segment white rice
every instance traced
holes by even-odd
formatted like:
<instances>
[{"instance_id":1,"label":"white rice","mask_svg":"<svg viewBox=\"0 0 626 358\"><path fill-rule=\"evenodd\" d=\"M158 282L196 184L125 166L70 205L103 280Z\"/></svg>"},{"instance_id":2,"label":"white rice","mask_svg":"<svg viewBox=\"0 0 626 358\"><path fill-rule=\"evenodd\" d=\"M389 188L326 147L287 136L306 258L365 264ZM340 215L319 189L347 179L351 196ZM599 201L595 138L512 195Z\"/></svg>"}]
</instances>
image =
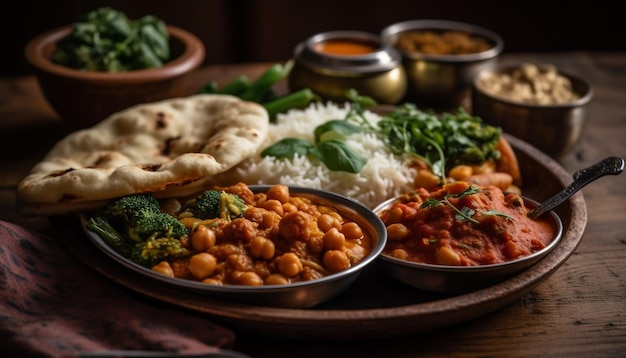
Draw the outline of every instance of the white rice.
<instances>
[{"instance_id":1,"label":"white rice","mask_svg":"<svg viewBox=\"0 0 626 358\"><path fill-rule=\"evenodd\" d=\"M256 156L244 161L234 168L216 178L216 183L224 185L240 181L250 184L282 184L327 190L353 199L372 209L386 199L399 195L412 189L416 172L407 166L408 157L397 157L373 134L367 133L350 134L345 143L368 160L360 173L355 174L329 170L322 162L299 156L289 159L278 160L272 157L261 158L260 153L263 149L279 140L287 137L303 139L314 143L314 129L319 125L334 119L344 119L348 109L333 103L315 103L303 110L292 110L277 117L276 124L271 125L266 141ZM371 124L375 124L381 119L377 114L367 111L366 116Z\"/></svg>"}]
</instances>

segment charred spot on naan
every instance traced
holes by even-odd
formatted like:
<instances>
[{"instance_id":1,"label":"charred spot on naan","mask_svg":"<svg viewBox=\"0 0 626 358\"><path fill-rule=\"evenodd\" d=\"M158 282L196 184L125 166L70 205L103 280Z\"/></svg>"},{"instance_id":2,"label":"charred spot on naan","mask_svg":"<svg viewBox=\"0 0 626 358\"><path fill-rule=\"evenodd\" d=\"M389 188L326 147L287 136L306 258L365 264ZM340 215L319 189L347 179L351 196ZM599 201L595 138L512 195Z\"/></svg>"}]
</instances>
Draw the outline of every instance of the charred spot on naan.
<instances>
[{"instance_id":1,"label":"charred spot on naan","mask_svg":"<svg viewBox=\"0 0 626 358\"><path fill-rule=\"evenodd\" d=\"M145 171L154 172L158 171L162 166L162 164L144 164L139 166L140 168L141 169Z\"/></svg>"},{"instance_id":2,"label":"charred spot on naan","mask_svg":"<svg viewBox=\"0 0 626 358\"><path fill-rule=\"evenodd\" d=\"M159 111L156 113L155 124L155 129L157 130L167 128L168 124L167 118L165 113L161 111Z\"/></svg>"},{"instance_id":3,"label":"charred spot on naan","mask_svg":"<svg viewBox=\"0 0 626 358\"><path fill-rule=\"evenodd\" d=\"M67 168L67 169L55 171L50 173L43 178L50 178L59 177L64 175L75 170L75 168Z\"/></svg>"}]
</instances>

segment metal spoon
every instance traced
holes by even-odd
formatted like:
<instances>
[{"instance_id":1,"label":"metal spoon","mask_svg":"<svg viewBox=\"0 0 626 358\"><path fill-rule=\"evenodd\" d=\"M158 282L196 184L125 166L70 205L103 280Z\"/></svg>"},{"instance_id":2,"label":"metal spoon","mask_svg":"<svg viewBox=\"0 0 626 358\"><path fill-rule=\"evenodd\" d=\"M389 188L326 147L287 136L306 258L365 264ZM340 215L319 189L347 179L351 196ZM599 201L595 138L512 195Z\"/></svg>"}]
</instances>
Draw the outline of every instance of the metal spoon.
<instances>
[{"instance_id":1,"label":"metal spoon","mask_svg":"<svg viewBox=\"0 0 626 358\"><path fill-rule=\"evenodd\" d=\"M612 156L605 159L587 168L575 172L573 176L574 181L568 186L553 196L543 202L537 207L527 214L532 219L536 219L544 213L553 209L571 197L575 193L591 182L605 175L619 175L624 169L624 159Z\"/></svg>"}]
</instances>

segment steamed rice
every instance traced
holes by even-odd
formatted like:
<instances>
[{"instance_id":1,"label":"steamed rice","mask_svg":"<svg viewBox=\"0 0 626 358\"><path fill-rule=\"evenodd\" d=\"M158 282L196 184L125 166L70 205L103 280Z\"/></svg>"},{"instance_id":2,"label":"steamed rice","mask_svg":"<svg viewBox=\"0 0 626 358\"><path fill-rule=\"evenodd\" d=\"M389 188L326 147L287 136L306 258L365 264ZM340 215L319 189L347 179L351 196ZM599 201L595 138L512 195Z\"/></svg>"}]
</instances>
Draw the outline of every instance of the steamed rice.
<instances>
[{"instance_id":1,"label":"steamed rice","mask_svg":"<svg viewBox=\"0 0 626 358\"><path fill-rule=\"evenodd\" d=\"M331 120L344 118L348 109L328 101L328 103L315 103L303 110L294 110L278 115L275 125L271 125L266 141L255 156L244 161L231 170L216 177L216 184L227 185L239 181L251 184L282 184L327 190L353 199L372 209L385 200L413 189L416 172L406 164L410 161L408 156L396 157L381 140L371 133L359 133L350 135L346 140L346 144L368 160L360 173L354 174L345 172L331 171L320 161L300 156L289 159L261 158L260 152L277 141L287 137L303 139L314 143L314 129L319 125ZM381 119L377 114L367 111L366 118L374 125Z\"/></svg>"}]
</instances>

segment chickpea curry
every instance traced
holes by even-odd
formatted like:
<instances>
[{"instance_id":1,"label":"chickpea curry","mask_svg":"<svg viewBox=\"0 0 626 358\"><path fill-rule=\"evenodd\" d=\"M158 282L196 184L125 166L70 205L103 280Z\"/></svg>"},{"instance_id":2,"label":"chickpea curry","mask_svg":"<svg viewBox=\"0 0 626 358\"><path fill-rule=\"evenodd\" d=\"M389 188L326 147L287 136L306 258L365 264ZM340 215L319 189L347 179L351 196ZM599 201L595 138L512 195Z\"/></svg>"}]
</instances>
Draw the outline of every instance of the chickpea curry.
<instances>
[{"instance_id":1,"label":"chickpea curry","mask_svg":"<svg viewBox=\"0 0 626 358\"><path fill-rule=\"evenodd\" d=\"M176 199L166 199L159 202L159 214L175 219L169 228L149 237L146 244L134 243L131 253L120 248L107 232L102 231L103 223L91 218L87 226L121 254L140 264L166 276L197 281L215 285L280 285L316 279L345 270L355 265L372 251L372 240L368 233L356 222L331 205L306 194L292 195L286 185L272 185L267 192L254 193L246 184L239 183L228 187L216 187L196 197ZM171 233L181 227L183 233L172 239ZM217 203L218 209L210 209L208 203ZM116 212L121 210L105 209L105 213ZM118 234L127 230L117 227ZM155 251L160 254L151 256Z\"/></svg>"},{"instance_id":2,"label":"chickpea curry","mask_svg":"<svg viewBox=\"0 0 626 358\"><path fill-rule=\"evenodd\" d=\"M405 260L430 264L464 266L474 266L501 263L527 256L542 249L554 239L557 233L557 227L548 219L531 220L527 215L530 209L519 194L504 193L501 189L493 186L473 186L466 182L459 181L444 185L441 189L431 192L424 189L420 189L404 194L401 200L379 214L388 231L388 241L383 254Z\"/></svg>"}]
</instances>

